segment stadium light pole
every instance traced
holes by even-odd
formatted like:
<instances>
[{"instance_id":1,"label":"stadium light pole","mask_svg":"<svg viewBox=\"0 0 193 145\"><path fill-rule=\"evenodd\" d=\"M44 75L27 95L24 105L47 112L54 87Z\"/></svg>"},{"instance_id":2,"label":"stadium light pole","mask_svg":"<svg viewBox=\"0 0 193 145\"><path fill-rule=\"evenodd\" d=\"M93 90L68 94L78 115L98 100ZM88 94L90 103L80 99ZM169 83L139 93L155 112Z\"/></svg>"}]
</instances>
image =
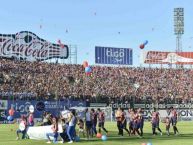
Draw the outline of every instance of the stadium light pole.
<instances>
[{"instance_id":1,"label":"stadium light pole","mask_svg":"<svg viewBox=\"0 0 193 145\"><path fill-rule=\"evenodd\" d=\"M182 52L182 43L181 38L184 33L184 8L174 8L174 33L176 36L176 52Z\"/></svg>"}]
</instances>

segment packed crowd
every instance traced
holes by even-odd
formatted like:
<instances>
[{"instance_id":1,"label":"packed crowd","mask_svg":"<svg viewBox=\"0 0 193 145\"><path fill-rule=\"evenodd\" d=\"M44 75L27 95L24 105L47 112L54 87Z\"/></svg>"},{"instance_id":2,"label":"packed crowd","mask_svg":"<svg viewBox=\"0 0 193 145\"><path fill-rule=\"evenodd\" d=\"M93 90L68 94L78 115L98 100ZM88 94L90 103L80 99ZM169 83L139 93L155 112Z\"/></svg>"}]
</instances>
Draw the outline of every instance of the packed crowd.
<instances>
[{"instance_id":1,"label":"packed crowd","mask_svg":"<svg viewBox=\"0 0 193 145\"><path fill-rule=\"evenodd\" d=\"M85 100L87 99L91 102L127 102L134 101L137 103L155 103L161 102L173 103L171 102L186 103L191 102L193 98L193 70L189 69L144 68L124 67L92 66L92 71L91 75L86 75L82 65L60 64L39 62L14 61L10 60L0 59L0 97L15 97L15 99L55 99L59 98L62 100L68 99L81 100Z\"/></svg>"}]
</instances>

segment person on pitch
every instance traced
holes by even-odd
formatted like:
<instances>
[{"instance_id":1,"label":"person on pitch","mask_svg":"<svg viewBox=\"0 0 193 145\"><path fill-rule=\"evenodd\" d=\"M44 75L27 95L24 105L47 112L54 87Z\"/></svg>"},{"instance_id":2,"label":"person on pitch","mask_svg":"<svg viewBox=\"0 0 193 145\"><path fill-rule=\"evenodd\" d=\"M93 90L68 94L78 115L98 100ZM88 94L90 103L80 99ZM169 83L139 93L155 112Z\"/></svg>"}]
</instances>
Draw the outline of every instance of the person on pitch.
<instances>
[{"instance_id":1,"label":"person on pitch","mask_svg":"<svg viewBox=\"0 0 193 145\"><path fill-rule=\"evenodd\" d=\"M84 121L80 118L78 120L78 126L79 128L78 133L78 137L80 137L80 133L82 133L83 137L85 137L84 125Z\"/></svg>"},{"instance_id":2,"label":"person on pitch","mask_svg":"<svg viewBox=\"0 0 193 145\"><path fill-rule=\"evenodd\" d=\"M28 126L34 126L34 117L33 113L30 112L28 118Z\"/></svg>"},{"instance_id":3,"label":"person on pitch","mask_svg":"<svg viewBox=\"0 0 193 145\"><path fill-rule=\"evenodd\" d=\"M94 133L96 136L97 132L96 128L97 124L97 118L98 114L92 107L91 111L92 115L92 137Z\"/></svg>"},{"instance_id":4,"label":"person on pitch","mask_svg":"<svg viewBox=\"0 0 193 145\"><path fill-rule=\"evenodd\" d=\"M152 129L153 135L157 135L156 130L157 128L158 130L159 131L161 136L162 136L162 132L159 126L160 119L159 116L159 112L156 112L156 111L152 113L152 122L151 120L152 125Z\"/></svg>"},{"instance_id":5,"label":"person on pitch","mask_svg":"<svg viewBox=\"0 0 193 145\"><path fill-rule=\"evenodd\" d=\"M88 141L91 137L92 133L92 113L91 113L89 109L88 111L88 107L85 111L85 117L86 131L87 139Z\"/></svg>"},{"instance_id":6,"label":"person on pitch","mask_svg":"<svg viewBox=\"0 0 193 145\"><path fill-rule=\"evenodd\" d=\"M138 137L141 138L141 135L139 131L139 117L137 113L137 112L134 111L134 115L132 116L133 118L132 117L133 123L133 134L136 134L137 132Z\"/></svg>"},{"instance_id":7,"label":"person on pitch","mask_svg":"<svg viewBox=\"0 0 193 145\"><path fill-rule=\"evenodd\" d=\"M179 134L179 132L177 128L177 124L178 116L176 109L175 110L172 106L171 109L171 122L173 127L174 133L175 135Z\"/></svg>"},{"instance_id":8,"label":"person on pitch","mask_svg":"<svg viewBox=\"0 0 193 145\"><path fill-rule=\"evenodd\" d=\"M169 117L166 117L165 123L166 127L166 131L168 136L170 135L170 130L169 132L170 128L170 124L171 122Z\"/></svg>"},{"instance_id":9,"label":"person on pitch","mask_svg":"<svg viewBox=\"0 0 193 145\"><path fill-rule=\"evenodd\" d=\"M99 133L101 133L101 127L103 130L103 132L104 130L107 135L108 133L108 132L104 126L105 122L105 113L99 108L97 109L98 113L98 121Z\"/></svg>"},{"instance_id":10,"label":"person on pitch","mask_svg":"<svg viewBox=\"0 0 193 145\"><path fill-rule=\"evenodd\" d=\"M127 122L126 117L126 113L122 107L121 111L122 110L121 118L122 126L121 125L122 129L124 129L129 135L130 137L130 133L128 129L127 128ZM123 131L121 135L123 136Z\"/></svg>"},{"instance_id":11,"label":"person on pitch","mask_svg":"<svg viewBox=\"0 0 193 145\"><path fill-rule=\"evenodd\" d=\"M19 126L19 128L16 132L17 136L16 140L17 140L21 139L19 137L20 132L22 135L22 139L25 139L26 137L27 121L25 120L27 120L23 114L21 117L21 118Z\"/></svg>"},{"instance_id":12,"label":"person on pitch","mask_svg":"<svg viewBox=\"0 0 193 145\"><path fill-rule=\"evenodd\" d=\"M68 141L69 141L67 133L68 124L66 120L66 118L64 118L61 114L59 121L59 123L62 127L62 132L60 133L61 141L58 143L64 143Z\"/></svg>"},{"instance_id":13,"label":"person on pitch","mask_svg":"<svg viewBox=\"0 0 193 145\"><path fill-rule=\"evenodd\" d=\"M137 111L138 117L138 127L140 130L140 135L143 136L143 131L144 123L144 119L143 114L141 109L140 107Z\"/></svg>"},{"instance_id":14,"label":"person on pitch","mask_svg":"<svg viewBox=\"0 0 193 145\"><path fill-rule=\"evenodd\" d=\"M129 125L128 123L129 127L129 131L131 135L133 132L133 126L134 122L133 124L133 118L134 114L133 109L129 109L128 112L128 117Z\"/></svg>"},{"instance_id":15,"label":"person on pitch","mask_svg":"<svg viewBox=\"0 0 193 145\"><path fill-rule=\"evenodd\" d=\"M123 135L123 131L121 119L122 112L120 107L119 107L115 114L116 119L117 123L117 127L119 132L118 131L118 135Z\"/></svg>"},{"instance_id":16,"label":"person on pitch","mask_svg":"<svg viewBox=\"0 0 193 145\"><path fill-rule=\"evenodd\" d=\"M73 143L73 141L75 138L76 134L76 130L75 129L77 121L76 114L75 110L72 110L68 117L68 121L69 125L68 123L67 134L68 136L70 141L67 143Z\"/></svg>"},{"instance_id":17,"label":"person on pitch","mask_svg":"<svg viewBox=\"0 0 193 145\"><path fill-rule=\"evenodd\" d=\"M51 139L50 138L51 136L54 137L53 143L54 142L55 143L57 141L58 137L58 119L55 117L52 118L52 123L51 127L52 133L46 133L46 136L48 140L47 143L51 143Z\"/></svg>"}]
</instances>

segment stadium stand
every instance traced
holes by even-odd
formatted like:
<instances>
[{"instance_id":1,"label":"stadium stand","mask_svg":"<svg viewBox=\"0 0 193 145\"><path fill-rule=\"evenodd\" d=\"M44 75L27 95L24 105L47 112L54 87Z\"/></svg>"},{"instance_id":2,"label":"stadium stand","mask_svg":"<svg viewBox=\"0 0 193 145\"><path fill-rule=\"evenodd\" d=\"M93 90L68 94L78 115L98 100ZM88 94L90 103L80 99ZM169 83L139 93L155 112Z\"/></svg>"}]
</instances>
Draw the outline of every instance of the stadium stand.
<instances>
[{"instance_id":1,"label":"stadium stand","mask_svg":"<svg viewBox=\"0 0 193 145\"><path fill-rule=\"evenodd\" d=\"M45 99L50 100L58 98L62 100L72 99L73 100L88 100L91 102L126 102L135 101L135 103L172 103L176 102L181 103L188 103L193 101L193 70L189 69L156 68L113 67L101 66L92 66L92 74L89 76L85 74L84 69L81 65L61 64L41 62L30 62L4 59L0 59L0 99L16 99L24 100Z\"/></svg>"}]
</instances>

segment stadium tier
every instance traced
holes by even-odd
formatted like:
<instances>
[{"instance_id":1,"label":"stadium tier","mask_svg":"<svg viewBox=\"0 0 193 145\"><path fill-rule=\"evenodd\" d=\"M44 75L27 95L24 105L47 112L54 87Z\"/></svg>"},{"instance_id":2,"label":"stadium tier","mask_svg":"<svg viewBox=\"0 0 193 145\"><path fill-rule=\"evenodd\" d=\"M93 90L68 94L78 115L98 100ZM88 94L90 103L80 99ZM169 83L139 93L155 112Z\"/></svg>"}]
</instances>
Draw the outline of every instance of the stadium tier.
<instances>
[{"instance_id":1,"label":"stadium tier","mask_svg":"<svg viewBox=\"0 0 193 145\"><path fill-rule=\"evenodd\" d=\"M189 69L142 68L126 67L116 67L96 66L92 66L92 75L86 75L82 65L60 64L52 63L38 62L16 61L4 59L0 59L0 98L7 99L26 100L45 99L50 100L58 98L62 100L69 98L73 100L85 100L87 99L91 102L126 102L135 101L135 103L172 103L176 102L181 103L190 103L193 97L193 70Z\"/></svg>"}]
</instances>

